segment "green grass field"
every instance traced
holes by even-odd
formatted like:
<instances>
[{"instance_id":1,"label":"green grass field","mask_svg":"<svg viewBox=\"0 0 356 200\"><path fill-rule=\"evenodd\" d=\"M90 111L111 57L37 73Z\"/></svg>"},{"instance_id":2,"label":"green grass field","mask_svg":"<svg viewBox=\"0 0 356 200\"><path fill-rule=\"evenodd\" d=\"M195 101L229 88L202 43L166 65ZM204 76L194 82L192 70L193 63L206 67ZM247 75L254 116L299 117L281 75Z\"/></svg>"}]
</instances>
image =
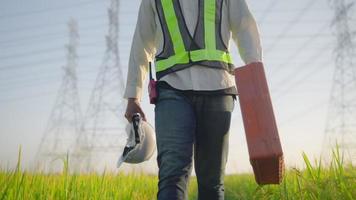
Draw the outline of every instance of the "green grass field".
<instances>
[{"instance_id":1,"label":"green grass field","mask_svg":"<svg viewBox=\"0 0 356 200\"><path fill-rule=\"evenodd\" d=\"M129 175L108 173L98 174L71 174L66 167L61 174L49 174L28 172L20 170L20 161L17 168L12 171L4 170L0 170L0 200L9 199L56 199L60 200L65 199L97 199L103 200L107 199L124 200L149 200L156 199L157 186L157 179L155 176L141 175ZM304 170L292 169L288 169L285 175L285 178L281 185L275 186L266 186L260 187L255 183L253 175L246 174L226 176L225 181L225 195L227 200L241 199L254 199L258 200L269 199L281 200L298 199L307 200L312 199L329 200L349 200L356 199L356 171L354 167L343 163L337 150L332 161L329 166L322 166L320 162L315 162L313 166L305 154L303 156L306 166ZM192 178L189 189L189 199L196 199L197 195L197 185L195 179Z\"/></svg>"}]
</instances>

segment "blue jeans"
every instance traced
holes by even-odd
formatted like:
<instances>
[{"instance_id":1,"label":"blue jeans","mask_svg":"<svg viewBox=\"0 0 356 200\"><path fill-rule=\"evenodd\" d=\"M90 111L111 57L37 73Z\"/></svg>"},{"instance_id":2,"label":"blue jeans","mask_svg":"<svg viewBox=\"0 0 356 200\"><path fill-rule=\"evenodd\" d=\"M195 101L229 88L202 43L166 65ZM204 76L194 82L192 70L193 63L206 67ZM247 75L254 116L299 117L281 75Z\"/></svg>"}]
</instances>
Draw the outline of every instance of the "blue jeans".
<instances>
[{"instance_id":1,"label":"blue jeans","mask_svg":"<svg viewBox=\"0 0 356 200\"><path fill-rule=\"evenodd\" d=\"M224 200L224 181L223 181L227 159L228 149L228 141L231 116L234 106L234 100L232 96L228 95L200 95L162 88L158 88L159 95L155 110L155 121L158 155L157 159L159 168L158 200L181 200L188 199L187 188L192 167L193 153L194 151L194 162L198 185L198 198L201 200Z\"/></svg>"}]
</instances>

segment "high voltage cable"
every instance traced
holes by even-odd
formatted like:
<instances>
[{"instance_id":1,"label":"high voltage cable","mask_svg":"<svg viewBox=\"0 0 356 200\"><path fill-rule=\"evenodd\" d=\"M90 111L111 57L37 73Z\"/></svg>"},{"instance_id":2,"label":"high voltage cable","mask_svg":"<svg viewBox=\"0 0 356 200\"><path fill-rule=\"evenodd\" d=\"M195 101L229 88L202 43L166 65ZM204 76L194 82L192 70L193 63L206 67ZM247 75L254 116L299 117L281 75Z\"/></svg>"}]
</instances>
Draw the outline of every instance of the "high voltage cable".
<instances>
[{"instance_id":1,"label":"high voltage cable","mask_svg":"<svg viewBox=\"0 0 356 200\"><path fill-rule=\"evenodd\" d=\"M58 10L63 10L68 9L79 6L84 6L96 3L102 3L102 1L94 0L87 0L89 1L84 1L76 3L70 5L54 7L50 8L40 9L31 11L16 13L4 15L0 15L0 20L6 20L9 18L20 17L27 16L35 14L50 12Z\"/></svg>"},{"instance_id":2,"label":"high voltage cable","mask_svg":"<svg viewBox=\"0 0 356 200\"><path fill-rule=\"evenodd\" d=\"M299 9L299 8L297 9L279 9L271 10L271 12L278 13L276 12L281 13L286 13L295 12L299 12L303 11L303 9ZM311 11L318 12L329 12L330 10L331 9L325 8L321 8L323 9L318 8L316 9L310 9ZM254 13L263 13L267 10L266 9L263 9L259 10L253 10Z\"/></svg>"},{"instance_id":3,"label":"high voltage cable","mask_svg":"<svg viewBox=\"0 0 356 200\"><path fill-rule=\"evenodd\" d=\"M11 87L7 87L1 88L2 84L0 87L0 91L3 95L6 92L10 91L14 91L14 89L21 88L23 91L23 89L32 88L37 88L40 86L46 85L47 86L59 83L61 83L62 79L59 78L61 77L57 77L57 79L44 79L35 81L31 81L23 83L23 82L17 85L12 85ZM81 80L81 83L84 83L83 82L87 84L87 83L94 84L95 82L94 78L93 80L87 81L89 80L83 81L85 80Z\"/></svg>"},{"instance_id":4,"label":"high voltage cable","mask_svg":"<svg viewBox=\"0 0 356 200\"><path fill-rule=\"evenodd\" d=\"M13 70L30 66L36 66L44 64L46 64L49 62L63 61L59 58L49 58L51 59L47 59L33 62L20 64L16 63L17 64L13 64L2 66L0 66L0 71L9 70ZM84 55L79 55L80 59L87 58L92 58L92 56L98 55L96 54L86 54ZM97 47L101 44L99 42L97 43L88 43L81 45L84 46L93 46ZM44 52L40 51L42 52L38 52L37 51L37 55L39 55ZM35 53L29 53L30 56L30 54L33 55L31 56L36 55ZM125 55L125 52L123 52L122 55ZM15 55L14 57L16 57Z\"/></svg>"},{"instance_id":5,"label":"high voltage cable","mask_svg":"<svg viewBox=\"0 0 356 200\"><path fill-rule=\"evenodd\" d=\"M283 94L290 93L291 90L307 79L316 74L316 72L321 72L321 71L326 69L325 67L321 68L319 67L322 66L323 66L331 61L328 60L319 65L312 65L315 66L311 69L315 69L309 73L305 76L302 76L301 79L300 79L293 83L295 84L290 84L289 87L283 89L282 92L278 92L277 94L282 94L280 95L276 95L278 96L274 99L280 99L281 96L285 96ZM96 71L96 69L94 70L88 70L84 72L83 72L78 73L82 75L84 74L88 74L92 73ZM12 83L8 83L9 85L20 84L24 82L22 81L18 81L20 82ZM31 80L35 82L38 81L48 81L45 79L46 80L35 78L37 79ZM48 78L50 76L45 76L45 78ZM4 84L0 85L3 86L4 86ZM2 91L1 87L0 90L1 91ZM27 86L29 85L24 84ZM14 88L9 88L12 89ZM89 68L91 68L90 66ZM25 81L27 81L26 79ZM275 94L274 96L276 96Z\"/></svg>"},{"instance_id":6,"label":"high voltage cable","mask_svg":"<svg viewBox=\"0 0 356 200\"><path fill-rule=\"evenodd\" d=\"M12 45L15 43L23 42L29 40L38 39L42 39L48 37L58 36L62 37L67 36L63 33L53 32L54 33L49 33L33 35L20 38L16 38L8 40L4 40L0 41L0 45L2 46L7 45ZM108 25L106 24L97 24L95 25L91 25L81 29L82 32L89 31L93 31L93 30L97 31L101 29L102 28L104 28ZM124 32L126 33L121 33L121 36L124 35L130 34L127 36L132 36L132 33ZM85 33L84 36L86 36ZM102 26L104 27L101 27Z\"/></svg>"},{"instance_id":7,"label":"high voltage cable","mask_svg":"<svg viewBox=\"0 0 356 200\"><path fill-rule=\"evenodd\" d=\"M14 88L10 86L17 86L22 84L26 86L30 85L34 85L31 83L37 83L40 81L44 81L53 80L53 78L59 78L57 77L62 75L60 74L53 76L53 72L52 75L48 75L40 77L30 78L32 79L18 80L12 80L5 83L2 83L0 86L0 91L2 91L2 89L12 89ZM81 71L79 76L92 74L97 72L98 70L97 68L93 67L86 67L90 70ZM58 69L59 70L60 70L59 66ZM82 80L80 79L78 78L78 80Z\"/></svg>"},{"instance_id":8,"label":"high voltage cable","mask_svg":"<svg viewBox=\"0 0 356 200\"><path fill-rule=\"evenodd\" d=\"M41 36L39 36L39 35L31 37L24 38L11 40L5 41L0 41L0 46L6 47L10 47L22 45L25 40L27 43L32 41L33 42L34 42L39 39L47 39L49 38L56 39L68 37L66 35L62 34L45 34ZM301 35L289 35L288 38L309 38L315 36L315 34L305 34ZM321 34L317 36L320 37L333 37L333 35L329 34ZM276 38L279 36L270 36L266 35L268 36L264 36L264 38ZM84 38L89 35L83 34L85 35L81 35L81 38ZM89 28L86 30L94 30L94 27L93 29ZM1 45L1 42L3 42L6 44ZM125 40L127 42L131 42L126 40ZM55 40L50 40L53 41Z\"/></svg>"},{"instance_id":9,"label":"high voltage cable","mask_svg":"<svg viewBox=\"0 0 356 200\"><path fill-rule=\"evenodd\" d=\"M28 45L33 43L37 43L36 44L40 41L41 41L45 40L48 44L48 42L55 42L62 41L61 38L65 38L68 36L63 35L59 35L55 36L48 36L40 38L33 38L30 40L26 40L21 42L17 41L15 41L12 43L7 44L3 45L0 45L2 49L6 47L7 49L12 48L19 47L17 46L22 46L26 43ZM86 38L90 35L85 35L81 37L81 39ZM92 37L91 34L90 37Z\"/></svg>"},{"instance_id":10,"label":"high voltage cable","mask_svg":"<svg viewBox=\"0 0 356 200\"><path fill-rule=\"evenodd\" d=\"M38 25L32 26L22 27L8 30L0 29L0 33L12 32L19 31L25 31L33 29L41 28L51 26L57 26L62 24L65 25L65 23L49 23L47 24ZM263 21L271 12L270 12L273 7L274 7L277 0L274 0L274 1L270 3L271 4L267 6L267 9L263 10L262 16L263 16L261 20L258 21ZM101 15L86 17L79 20L81 21L85 21L95 19L100 19L101 17L105 17L108 15L99 14ZM120 14L131 15L137 15L132 12L127 10L125 10ZM274 21L272 22L265 22L268 23L289 23L292 21ZM285 12L285 10L276 11L274 10L273 12ZM44 11L52 11L50 10L44 9ZM99 2L97 1L93 1L92 3ZM294 11L301 11L299 10L291 10ZM313 22L315 23L319 22L317 21ZM120 24L124 24L126 23L122 23ZM70 7L72 6L67 6Z\"/></svg>"},{"instance_id":11,"label":"high voltage cable","mask_svg":"<svg viewBox=\"0 0 356 200\"><path fill-rule=\"evenodd\" d=\"M27 40L35 40L54 37L68 37L62 33L52 33L50 34L44 34L33 36L28 36L21 38L10 40L6 40L0 41L0 46L6 47L4 46L10 45L14 43L25 42Z\"/></svg>"},{"instance_id":12,"label":"high voltage cable","mask_svg":"<svg viewBox=\"0 0 356 200\"><path fill-rule=\"evenodd\" d=\"M267 17L271 12L271 11L275 5L276 5L278 0L271 0L270 4L268 5L267 6L267 7L261 15L261 19L259 21L260 25L262 25Z\"/></svg>"},{"instance_id":13,"label":"high voltage cable","mask_svg":"<svg viewBox=\"0 0 356 200\"><path fill-rule=\"evenodd\" d=\"M318 103L314 104L306 109L293 115L280 123L279 125L282 126L286 124L296 120L296 119L300 119L301 117L305 117L307 115L316 111L320 109L328 104L328 101L326 100L322 100L324 101L319 101Z\"/></svg>"},{"instance_id":14,"label":"high voltage cable","mask_svg":"<svg viewBox=\"0 0 356 200\"><path fill-rule=\"evenodd\" d=\"M308 75L309 77L314 74L310 73ZM308 37L310 36L306 36L304 37ZM287 37L290 38L290 36ZM0 101L1 103L1 98ZM314 68L316 69L318 68ZM265 23L266 23L266 22L265 21ZM291 23L291 22L290 21L290 23ZM279 34L279 36L280 36L280 35ZM315 71L316 71L317 70L315 70Z\"/></svg>"},{"instance_id":15,"label":"high voltage cable","mask_svg":"<svg viewBox=\"0 0 356 200\"><path fill-rule=\"evenodd\" d=\"M16 58L21 57L21 58L23 57L36 55L47 53L52 53L58 51L63 51L63 47L57 47L55 48L42 49L40 50L34 51L22 53L17 54L13 54L4 56L0 56L0 60L4 60Z\"/></svg>"},{"instance_id":16,"label":"high voltage cable","mask_svg":"<svg viewBox=\"0 0 356 200\"><path fill-rule=\"evenodd\" d=\"M291 84L287 85L287 87L284 87L282 90L277 93L279 95L273 95L276 96L275 99L277 101L283 97L288 93L292 93L290 92L299 85L303 83L306 80L312 77L312 76L320 74L320 72L328 68L325 67L326 64L330 63L330 60L328 60L319 65L315 65L315 66L312 71L307 74L308 75L303 76L295 81ZM285 84L283 85L285 86ZM320 68L321 67L323 68Z\"/></svg>"},{"instance_id":17,"label":"high voltage cable","mask_svg":"<svg viewBox=\"0 0 356 200\"><path fill-rule=\"evenodd\" d=\"M0 41L0 46L7 45L5 44L10 44L22 42L27 40L38 39L42 39L48 37L59 36L66 37L68 36L64 33L58 33L58 31L55 31L57 32L42 34L44 33L33 35L26 35L26 37L10 39L11 40L4 40ZM81 29L82 32L88 31L97 30L103 26L103 29L106 24L95 24L97 25L92 25L82 28Z\"/></svg>"},{"instance_id":18,"label":"high voltage cable","mask_svg":"<svg viewBox=\"0 0 356 200\"><path fill-rule=\"evenodd\" d=\"M304 52L306 48L316 41L316 38L318 38L320 34L324 33L325 32L325 28L329 25L327 24L326 24L319 29L318 32L312 35L299 46L286 60L279 65L277 65L272 72L272 74L274 74L278 72L289 63L290 63L290 61L294 59L299 55ZM323 52L326 52L326 47L331 44L329 43L328 43L322 47L325 47L325 49L319 49Z\"/></svg>"},{"instance_id":19,"label":"high voltage cable","mask_svg":"<svg viewBox=\"0 0 356 200\"><path fill-rule=\"evenodd\" d=\"M32 30L38 30L44 28L53 27L64 26L67 24L64 22L56 22L58 23L53 23L39 24L32 26L25 26L18 27L11 29L0 29L0 33L16 32L20 32ZM102 14L100 15L93 16L87 17L82 18L84 19L80 19L81 23L83 21L92 20L90 21L99 19L101 20L105 18L103 17L106 17L106 15L102 15Z\"/></svg>"},{"instance_id":20,"label":"high voltage cable","mask_svg":"<svg viewBox=\"0 0 356 200\"><path fill-rule=\"evenodd\" d=\"M66 38L67 36L63 34L47 34L49 35L44 35L36 37L31 38L27 38L31 40L24 40L22 41L16 40L9 42L9 41L6 43L2 45L0 45L1 48L8 47L6 48L10 48L18 46L23 46L23 43L27 43L38 42L38 40L42 40L43 42L52 42L56 41L61 38ZM86 34L85 34L80 38L94 37L94 35ZM43 41L45 39L49 39L51 40L47 40Z\"/></svg>"},{"instance_id":21,"label":"high voltage cable","mask_svg":"<svg viewBox=\"0 0 356 200\"><path fill-rule=\"evenodd\" d=\"M301 112L297 113L283 121L282 121L280 125L282 126L290 122L295 121L295 120L307 115L320 109L324 106L325 106L329 103L328 100L324 100L322 101L317 102L319 103L314 104ZM354 100L356 100L355 98Z\"/></svg>"},{"instance_id":22,"label":"high voltage cable","mask_svg":"<svg viewBox=\"0 0 356 200\"><path fill-rule=\"evenodd\" d=\"M38 76L34 77L29 75L30 79L23 79L27 77L21 76L21 79L11 79L5 80L6 82L0 85L0 87L6 84L10 85L14 84L19 83L22 81L35 81L45 79L50 77L54 77L53 74L54 73L45 73L47 74L41 73L41 75L46 75L44 76ZM96 66L85 66L85 70L78 71L79 76L81 76L93 73L97 71L98 69L98 67ZM62 67L58 66L58 70L62 69L60 68ZM59 76L60 75L56 75L55 77ZM1 82L1 78L0 80ZM2 81L4 81L3 79Z\"/></svg>"},{"instance_id":23,"label":"high voltage cable","mask_svg":"<svg viewBox=\"0 0 356 200\"><path fill-rule=\"evenodd\" d=\"M2 85L0 86L0 90L4 95L4 92L13 91L18 88L24 89L25 88L30 88L36 86L49 86L50 84L51 83L59 83L63 80L59 76L54 79L44 80L46 79L41 80L25 82L23 82L19 84L10 84L13 86L9 87L2 87L7 85Z\"/></svg>"},{"instance_id":24,"label":"high voltage cable","mask_svg":"<svg viewBox=\"0 0 356 200\"><path fill-rule=\"evenodd\" d=\"M285 86L285 84L289 82L299 74L304 70L307 69L313 69L305 66L312 66L310 65L319 59L321 59L323 54L327 53L327 51L324 51L325 48L331 45L331 43L328 43L321 48L317 50L315 54L311 55L310 58L301 64L300 65L300 66L295 68L288 76L286 76L280 81L275 85L278 85Z\"/></svg>"},{"instance_id":25,"label":"high voltage cable","mask_svg":"<svg viewBox=\"0 0 356 200\"><path fill-rule=\"evenodd\" d=\"M55 27L64 26L67 24L63 22L57 22L55 23L38 24L33 26L28 26L22 27L24 26L18 27L16 27L12 29L0 29L0 33L22 32L26 31L35 30L42 30L42 28ZM293 21L289 20L272 20L268 21L264 20L258 20L257 23L258 21L260 25L265 24L275 24L290 23ZM103 18L107 16L106 15L99 15L87 17L83 17L83 19L78 20L81 22L91 20L89 21L101 19L100 20L105 19ZM327 21L323 19L317 20L311 20L305 21L302 23L321 23ZM124 22L121 23L121 26L129 25L133 25L129 22L127 20L126 23Z\"/></svg>"},{"instance_id":26,"label":"high voltage cable","mask_svg":"<svg viewBox=\"0 0 356 200\"><path fill-rule=\"evenodd\" d=\"M326 29L329 24L328 22L327 24L321 27L318 32L314 34L299 47L295 52L291 54L293 56L288 57L284 63L279 65L272 71L272 74L274 74L282 69L282 67L288 66L288 63L290 63L290 61L295 59L300 53L304 52L303 50L308 46L317 40L314 39L318 37L319 37L320 34L324 33L325 27ZM329 43L328 43L321 48L317 50L316 54L311 56L309 60L305 62L302 66L304 66L309 63L309 64L320 58L321 55L327 52L325 49L331 44ZM299 74L302 70L303 69L307 69L305 68L297 67L296 69L281 81L278 82L277 85L281 85L285 86L285 83L290 82L291 79L296 77L296 74ZM277 97L279 98L284 95L283 94L284 93L288 93L289 90L283 90L282 94Z\"/></svg>"},{"instance_id":27,"label":"high voltage cable","mask_svg":"<svg viewBox=\"0 0 356 200\"><path fill-rule=\"evenodd\" d=\"M59 47L56 47L44 49L38 50L36 51L24 52L16 54L12 54L4 56L0 56L0 60L13 59L13 58L22 57L38 55L41 55L51 53L58 51L63 51L63 46ZM81 44L81 46L87 46L100 44L103 42L99 41L101 42L95 42L91 43Z\"/></svg>"},{"instance_id":28,"label":"high voltage cable","mask_svg":"<svg viewBox=\"0 0 356 200\"><path fill-rule=\"evenodd\" d=\"M14 41L13 43L3 44L5 45L0 45L0 47L4 49L4 48L9 49L16 48L20 46L21 47L23 47L25 44L28 45L35 43L38 44L38 42L42 41L46 39L47 39L46 41L47 43L51 42L55 42L62 41L61 38L65 38L68 36L62 35L55 35L53 36L49 36L41 38L34 38L30 40L26 40L21 42Z\"/></svg>"},{"instance_id":29,"label":"high voltage cable","mask_svg":"<svg viewBox=\"0 0 356 200\"><path fill-rule=\"evenodd\" d=\"M36 98L43 98L44 96L55 95L59 92L57 91L50 90L52 91L38 93L17 97L7 98L1 99L0 97L0 103L11 103L21 101L25 101ZM92 88L87 88L88 91L92 90L90 89ZM79 88L83 89L83 87L81 87ZM80 90L82 91L84 90Z\"/></svg>"},{"instance_id":30,"label":"high voltage cable","mask_svg":"<svg viewBox=\"0 0 356 200\"><path fill-rule=\"evenodd\" d=\"M58 57L56 58L52 58L39 61L35 62L26 63L20 64L15 64L11 65L3 66L0 67L0 71L9 70L14 70L24 68L31 66L36 66L50 63L52 62L63 61L63 58L58 58ZM97 53L93 54L86 54L79 57L81 58L91 58L98 55Z\"/></svg>"},{"instance_id":31,"label":"high voltage cable","mask_svg":"<svg viewBox=\"0 0 356 200\"><path fill-rule=\"evenodd\" d=\"M301 20L303 15L307 12L309 11L313 4L314 5L317 1L315 0L309 0L305 6L303 8L295 17L291 22L292 23L287 24L287 25L280 34L279 34L277 39L271 45L266 48L265 52L268 53L273 50L278 43L284 38L286 37L286 36L293 26L294 26Z\"/></svg>"},{"instance_id":32,"label":"high voltage cable","mask_svg":"<svg viewBox=\"0 0 356 200\"><path fill-rule=\"evenodd\" d=\"M321 31L320 33L308 34L293 35L289 35L285 37L289 39L291 38L294 39L303 38L307 38L309 39L308 42L309 43L310 40L316 37L320 38L321 37L333 37L333 35L329 33L325 33L325 29L323 29L323 31L319 30ZM264 38L278 38L278 36L276 35L268 35L264 36ZM303 45L309 45L305 43L307 42L304 42ZM322 27L324 28L326 27ZM311 42L313 42L312 40Z\"/></svg>"},{"instance_id":33,"label":"high voltage cable","mask_svg":"<svg viewBox=\"0 0 356 200\"><path fill-rule=\"evenodd\" d=\"M315 71L322 70L318 68L323 65L314 65L313 62L314 64L317 60L321 59L323 54L327 53L327 51L321 51L317 50L316 53L311 56L310 57L309 59L304 62L301 63L296 66L292 72L288 73L288 75L287 76L283 76L283 79L272 85L276 85L280 87L284 87L294 79L298 77L298 75L302 73L303 71L308 70L308 74L312 73L313 72ZM326 47L331 45L329 42L328 44L321 48L319 49L322 49ZM282 90L286 93L288 93L289 90ZM327 62L325 64L328 62L330 62L328 59ZM278 97L283 96L283 94ZM310 71L311 69L313 71L311 72Z\"/></svg>"},{"instance_id":34,"label":"high voltage cable","mask_svg":"<svg viewBox=\"0 0 356 200\"><path fill-rule=\"evenodd\" d=\"M52 91L38 93L30 95L22 96L21 97L9 98L1 99L0 97L0 103L9 103L9 102L11 103L19 101L27 100L35 98L39 98L44 96L53 95L57 94L57 91L50 90Z\"/></svg>"},{"instance_id":35,"label":"high voltage cable","mask_svg":"<svg viewBox=\"0 0 356 200\"><path fill-rule=\"evenodd\" d=\"M266 21L266 20L262 23L264 24L260 23L260 25L267 24L273 24L271 25L278 24L276 25L284 24L288 24L293 22L290 20L272 20ZM304 19L303 24L318 24L326 22L330 22L328 20L322 19L317 20L315 19L307 19L309 20L305 20Z\"/></svg>"}]
</instances>

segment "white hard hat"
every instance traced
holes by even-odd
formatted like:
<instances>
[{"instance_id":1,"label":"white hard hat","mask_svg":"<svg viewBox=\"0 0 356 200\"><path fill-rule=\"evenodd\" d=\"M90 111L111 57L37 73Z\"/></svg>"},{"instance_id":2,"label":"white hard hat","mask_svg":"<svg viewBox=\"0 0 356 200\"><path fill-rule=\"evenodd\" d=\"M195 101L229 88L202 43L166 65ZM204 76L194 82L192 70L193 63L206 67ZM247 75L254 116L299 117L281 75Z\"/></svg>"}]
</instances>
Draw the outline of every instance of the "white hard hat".
<instances>
[{"instance_id":1,"label":"white hard hat","mask_svg":"<svg viewBox=\"0 0 356 200\"><path fill-rule=\"evenodd\" d=\"M126 126L126 132L128 137L126 145L123 152L120 156L117 164L117 168L121 166L123 162L130 163L140 163L149 160L152 156L155 150L155 132L152 126L148 123L142 120L141 116L137 113L138 114L134 114L133 119L131 123Z\"/></svg>"}]
</instances>

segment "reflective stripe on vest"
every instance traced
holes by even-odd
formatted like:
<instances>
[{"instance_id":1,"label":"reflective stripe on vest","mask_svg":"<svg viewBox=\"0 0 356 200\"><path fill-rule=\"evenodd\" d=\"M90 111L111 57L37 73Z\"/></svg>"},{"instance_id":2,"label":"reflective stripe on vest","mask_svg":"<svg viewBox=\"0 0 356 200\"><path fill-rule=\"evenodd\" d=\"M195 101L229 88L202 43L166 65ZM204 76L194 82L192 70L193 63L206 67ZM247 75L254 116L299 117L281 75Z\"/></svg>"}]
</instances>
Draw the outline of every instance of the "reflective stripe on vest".
<instances>
[{"instance_id":1,"label":"reflective stripe on vest","mask_svg":"<svg viewBox=\"0 0 356 200\"><path fill-rule=\"evenodd\" d=\"M164 46L162 52L156 56L156 67L157 77L159 78L166 74L188 67L194 64L198 64L209 67L222 68L230 71L232 68L232 60L228 51L228 50L221 37L220 31L221 27L221 9L223 0L199 0L199 16L197 25L193 38L190 34L183 16L179 1L177 0L156 0L157 10L162 27L164 42Z\"/></svg>"}]
</instances>

